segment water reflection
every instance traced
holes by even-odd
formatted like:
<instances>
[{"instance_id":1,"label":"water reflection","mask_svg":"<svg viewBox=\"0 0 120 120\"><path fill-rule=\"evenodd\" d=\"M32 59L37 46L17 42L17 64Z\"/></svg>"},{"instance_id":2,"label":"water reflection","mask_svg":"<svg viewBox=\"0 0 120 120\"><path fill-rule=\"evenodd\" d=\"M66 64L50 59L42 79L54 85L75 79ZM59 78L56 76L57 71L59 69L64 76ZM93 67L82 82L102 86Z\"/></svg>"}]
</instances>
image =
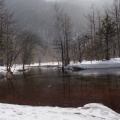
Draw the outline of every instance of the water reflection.
<instances>
[{"instance_id":1,"label":"water reflection","mask_svg":"<svg viewBox=\"0 0 120 120\"><path fill-rule=\"evenodd\" d=\"M108 70L111 72L106 72L106 74L102 71L102 73L98 75L94 74L93 70L91 75L89 70L89 76L86 76L85 73L88 75L88 70L77 72L67 72L64 74L62 74L61 70L57 69L49 69L51 68L44 69L36 67L37 68L34 67L28 72L15 75L15 76L8 80L0 80L0 102L6 102L20 104L38 105L45 106L51 106L72 107L77 107L82 106L88 103L101 103L109 107L118 112L120 112L120 105L119 100L120 102L120 80L119 69L112 70ZM96 69L95 74L96 72L98 73ZM101 70L99 70L99 73L100 73Z\"/></svg>"},{"instance_id":2,"label":"water reflection","mask_svg":"<svg viewBox=\"0 0 120 120\"><path fill-rule=\"evenodd\" d=\"M64 99L64 106L69 106L70 105L71 97L71 86L70 85L71 75L67 75L63 74L63 79L62 77L63 81L63 91L64 95L63 93L64 97L63 95Z\"/></svg>"},{"instance_id":3,"label":"water reflection","mask_svg":"<svg viewBox=\"0 0 120 120\"><path fill-rule=\"evenodd\" d=\"M114 68L110 69L91 69L78 71L76 72L72 72L75 74L79 74L83 76L86 76L97 75L95 76L100 75L112 75L110 74L115 75L120 75L120 69Z\"/></svg>"},{"instance_id":4,"label":"water reflection","mask_svg":"<svg viewBox=\"0 0 120 120\"><path fill-rule=\"evenodd\" d=\"M20 101L20 97L19 98L15 96L17 95L21 96L20 95L20 94L16 86L17 84L14 76L10 77L3 77L0 81L0 100L1 102L14 103L10 101L16 101L14 102L18 103L18 98Z\"/></svg>"}]
</instances>

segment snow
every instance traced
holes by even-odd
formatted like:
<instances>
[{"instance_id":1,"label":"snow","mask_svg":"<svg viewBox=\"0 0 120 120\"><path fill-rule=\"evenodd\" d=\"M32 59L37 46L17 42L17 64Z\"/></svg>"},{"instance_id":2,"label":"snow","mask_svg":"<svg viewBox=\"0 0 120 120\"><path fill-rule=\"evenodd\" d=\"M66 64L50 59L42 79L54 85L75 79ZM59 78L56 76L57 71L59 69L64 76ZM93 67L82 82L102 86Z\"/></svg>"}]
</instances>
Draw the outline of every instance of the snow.
<instances>
[{"instance_id":1,"label":"snow","mask_svg":"<svg viewBox=\"0 0 120 120\"><path fill-rule=\"evenodd\" d=\"M94 103L88 104L83 107L75 108L69 108L51 107L36 107L30 106L16 105L4 104L0 103L0 120L120 120L120 114L117 113L107 107L103 106L104 105Z\"/></svg>"},{"instance_id":2,"label":"snow","mask_svg":"<svg viewBox=\"0 0 120 120\"><path fill-rule=\"evenodd\" d=\"M95 61L85 61L85 59L82 63L76 62L78 63L75 63L72 61L71 60L70 65L69 65L64 68L79 67L77 68L91 69L96 69L111 68L120 68L120 58L113 58L109 60L99 61L93 60ZM43 66L58 66L58 62L49 62L47 63L40 63L41 68ZM31 64L30 66L39 66L39 63L33 63L35 64ZM62 65L60 61L59 65Z\"/></svg>"},{"instance_id":3,"label":"snow","mask_svg":"<svg viewBox=\"0 0 120 120\"><path fill-rule=\"evenodd\" d=\"M18 72L20 69L21 71L23 66L21 65L20 65L16 64L18 65L13 65L12 69L10 70L16 74L18 74ZM6 71L6 66L0 66L0 76L6 76L7 70ZM29 67L27 66L29 65L25 66L26 71Z\"/></svg>"},{"instance_id":4,"label":"snow","mask_svg":"<svg viewBox=\"0 0 120 120\"><path fill-rule=\"evenodd\" d=\"M15 73L15 74L19 74L18 70L19 71L22 71L23 67L23 65L19 64L15 64L14 66L13 64L11 71ZM58 66L58 62L49 62L47 63L40 63L41 68L42 67L47 66L45 67L50 66ZM6 68L6 66L0 66L0 78L1 76L1 75L5 75L7 73ZM35 63L30 65L25 65L25 69L28 70L29 70L29 67L32 67L39 66L39 63ZM61 62L59 62L59 65L61 65Z\"/></svg>"},{"instance_id":5,"label":"snow","mask_svg":"<svg viewBox=\"0 0 120 120\"><path fill-rule=\"evenodd\" d=\"M114 72L110 70L99 70L101 69L110 68L108 69L115 68L120 68L120 58L113 58L111 59L107 61L108 60L100 61L85 61L85 60L81 63L78 62L74 64L71 60L71 62L70 65L69 65L64 68L69 69L73 69L74 67L79 68L87 69L87 70L80 73L80 74L82 73L84 74L85 72L86 76L88 72L88 74L95 73L93 74L103 73L103 74L107 72L108 73L115 73L120 74L120 72L119 71L115 72ZM56 67L58 66L58 62L49 62L47 63L40 63L41 68L42 67L52 66L56 66ZM16 65L18 64L14 65L13 64L12 71L13 72L16 74L18 74L18 71L22 70L22 65ZM6 67L4 66L0 66L0 73L4 75L7 71L6 72ZM31 64L30 67L32 67L39 66L39 63L33 63L35 64ZM25 69L28 69L29 67L29 65L27 65L26 64ZM62 65L60 61L59 63L59 67ZM91 69L93 70L88 70Z\"/></svg>"},{"instance_id":6,"label":"snow","mask_svg":"<svg viewBox=\"0 0 120 120\"><path fill-rule=\"evenodd\" d=\"M40 63L40 66L50 66L48 65L53 66L57 66L58 64L58 62L47 62L45 63ZM39 63L33 63L35 64L31 64L30 66L39 66ZM61 65L61 62L59 62L59 65Z\"/></svg>"},{"instance_id":7,"label":"snow","mask_svg":"<svg viewBox=\"0 0 120 120\"><path fill-rule=\"evenodd\" d=\"M64 68L69 69L73 69L74 67L78 68L82 68L86 70L79 73L81 74L87 74L85 75L93 73L95 74L104 73L102 74L111 73L115 73L119 75L120 75L120 72L116 69L115 68L120 68L120 58L113 58L109 60L99 61L85 61L85 59L82 63L76 62L78 63L75 63L71 61L69 65ZM55 66L57 67L58 66L58 62L50 62L46 63L40 63L41 68L42 67ZM21 65L15 64L17 65L13 65L12 70L11 68L12 72L14 72L16 74L18 74L18 71L22 70L22 65ZM1 75L5 75L7 71L6 72L6 67L4 66L0 66L0 78L1 76ZM40 66L39 65L39 63L33 63L35 64L31 64L30 67ZM29 69L29 65L26 65L25 68L26 70ZM61 61L60 63L59 61L59 68L62 64ZM114 69L115 70L111 70L113 67ZM102 69L107 69L105 70Z\"/></svg>"},{"instance_id":8,"label":"snow","mask_svg":"<svg viewBox=\"0 0 120 120\"><path fill-rule=\"evenodd\" d=\"M67 66L72 67L76 67L86 69L98 69L111 68L120 68L120 58L113 58L109 60L99 61L83 61L82 63L78 63L74 64L73 63Z\"/></svg>"}]
</instances>

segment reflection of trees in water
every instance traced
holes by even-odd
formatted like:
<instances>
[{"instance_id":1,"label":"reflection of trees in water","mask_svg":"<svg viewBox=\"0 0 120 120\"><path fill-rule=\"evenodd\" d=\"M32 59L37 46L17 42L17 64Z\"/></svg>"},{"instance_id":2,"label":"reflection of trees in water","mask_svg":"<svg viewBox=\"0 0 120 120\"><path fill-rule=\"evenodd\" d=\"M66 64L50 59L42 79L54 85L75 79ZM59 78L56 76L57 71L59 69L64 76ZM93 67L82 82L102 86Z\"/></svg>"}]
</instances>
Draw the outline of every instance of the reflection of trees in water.
<instances>
[{"instance_id":1,"label":"reflection of trees in water","mask_svg":"<svg viewBox=\"0 0 120 120\"><path fill-rule=\"evenodd\" d=\"M64 97L64 101L66 105L69 104L70 104L71 98L71 91L70 82L71 76L69 75L65 76L67 75L63 74L63 83Z\"/></svg>"},{"instance_id":2,"label":"reflection of trees in water","mask_svg":"<svg viewBox=\"0 0 120 120\"><path fill-rule=\"evenodd\" d=\"M16 95L20 95L20 94L17 89L16 86L17 82L14 76L10 77L6 77L8 78L4 77L4 78L0 80L0 100L4 101L5 99L5 102L10 100L13 99L15 99L13 100L17 102L18 100Z\"/></svg>"},{"instance_id":3,"label":"reflection of trees in water","mask_svg":"<svg viewBox=\"0 0 120 120\"><path fill-rule=\"evenodd\" d=\"M66 106L70 106L76 101L76 97L78 100L80 97L79 98L79 93L81 93L82 89L82 80L81 76L76 76L66 72L67 73L64 73L62 77L64 78L62 78L63 80L63 90L64 104Z\"/></svg>"},{"instance_id":4,"label":"reflection of trees in water","mask_svg":"<svg viewBox=\"0 0 120 120\"><path fill-rule=\"evenodd\" d=\"M77 75L69 75L64 74L63 77L63 82L64 102L66 106L69 106L74 105L72 106L82 105L93 102L98 103L102 103L114 109L118 107L119 105L118 101L120 100L118 93L120 90L120 77L112 75L96 76L86 76L88 77Z\"/></svg>"},{"instance_id":5,"label":"reflection of trees in water","mask_svg":"<svg viewBox=\"0 0 120 120\"><path fill-rule=\"evenodd\" d=\"M87 86L87 82L85 85L83 81L84 80L82 76L69 74L64 74L63 77L63 84L64 100L64 105L67 106L79 106L83 104L83 99L85 102L86 98L85 99L83 98L85 94L87 94L89 90L87 87L84 86Z\"/></svg>"}]
</instances>

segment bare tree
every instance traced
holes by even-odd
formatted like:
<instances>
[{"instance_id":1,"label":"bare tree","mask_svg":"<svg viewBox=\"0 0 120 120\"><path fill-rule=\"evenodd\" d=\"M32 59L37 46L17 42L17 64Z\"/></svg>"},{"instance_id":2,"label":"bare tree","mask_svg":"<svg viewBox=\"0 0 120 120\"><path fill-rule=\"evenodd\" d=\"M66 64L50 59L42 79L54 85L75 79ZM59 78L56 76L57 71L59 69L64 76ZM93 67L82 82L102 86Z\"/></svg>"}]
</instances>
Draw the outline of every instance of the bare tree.
<instances>
[{"instance_id":1,"label":"bare tree","mask_svg":"<svg viewBox=\"0 0 120 120\"><path fill-rule=\"evenodd\" d=\"M94 5L91 6L91 11L90 12L86 17L88 21L88 22L87 26L88 24L87 34L89 37L88 41L89 40L88 42L91 44L89 47L91 46L90 50L91 48L91 60L95 59L95 55L94 44L96 37L95 39L96 33L96 23L95 18L96 20L95 16L95 12Z\"/></svg>"},{"instance_id":2,"label":"bare tree","mask_svg":"<svg viewBox=\"0 0 120 120\"><path fill-rule=\"evenodd\" d=\"M98 39L100 48L99 53L99 57L100 55L99 59L102 60L103 60L103 43L102 30L101 32L102 26L102 18L100 14L100 11L98 9L97 14L98 18L97 16L98 20Z\"/></svg>"},{"instance_id":3,"label":"bare tree","mask_svg":"<svg viewBox=\"0 0 120 120\"><path fill-rule=\"evenodd\" d=\"M104 37L105 49L104 53L105 51L105 59L108 60L110 59L110 43L112 42L112 38L115 34L116 29L115 28L115 23L110 16L108 12L109 11L105 11L105 15L102 20L102 33Z\"/></svg>"},{"instance_id":4,"label":"bare tree","mask_svg":"<svg viewBox=\"0 0 120 120\"><path fill-rule=\"evenodd\" d=\"M116 46L118 51L118 55L120 58L120 0L114 0L114 4L113 5L112 10L110 10L113 20L116 22L116 37L117 41L114 46L115 51L114 49L115 52L116 50Z\"/></svg>"},{"instance_id":5,"label":"bare tree","mask_svg":"<svg viewBox=\"0 0 120 120\"><path fill-rule=\"evenodd\" d=\"M3 64L3 51L2 53L3 49L3 39L5 34L3 26L4 26L4 20L5 12L5 8L4 1L2 0L0 0L0 61L2 66Z\"/></svg>"},{"instance_id":6,"label":"bare tree","mask_svg":"<svg viewBox=\"0 0 120 120\"><path fill-rule=\"evenodd\" d=\"M18 57L22 52L28 43L29 42L25 42L23 43L20 38L19 40L18 33L19 33L16 29L16 25L17 25L15 20L13 18L13 13L8 12L8 11L4 3L4 0L1 0L0 3L0 32L1 30L0 39L0 48L2 56L3 62L4 60L4 65L5 65L8 72L12 74L11 69L13 65L16 61Z\"/></svg>"},{"instance_id":7,"label":"bare tree","mask_svg":"<svg viewBox=\"0 0 120 120\"><path fill-rule=\"evenodd\" d=\"M13 61L13 54L12 54L14 51L14 47L13 43L14 45L15 36L14 27L15 21L13 19L13 13L9 13L4 3L4 0L1 0L0 3L0 29L1 33L0 38L1 43L0 48L1 52L4 62L6 65L7 71L10 71L10 69L12 62L10 61Z\"/></svg>"},{"instance_id":8,"label":"bare tree","mask_svg":"<svg viewBox=\"0 0 120 120\"><path fill-rule=\"evenodd\" d=\"M21 48L22 50L20 54L21 61L23 65L23 72L25 69L25 65L28 64L30 65L32 62L34 57L34 53L33 52L35 49L36 45L40 46L41 44L40 37L38 37L35 33L28 31L23 31L23 32L19 34L19 38L21 42Z\"/></svg>"},{"instance_id":9,"label":"bare tree","mask_svg":"<svg viewBox=\"0 0 120 120\"><path fill-rule=\"evenodd\" d=\"M54 24L55 32L55 37L54 44L57 50L61 53L62 65L63 65L62 69L63 71L64 66L69 64L70 60L69 49L70 51L70 42L72 39L72 26L70 17L65 13L64 13L63 9L60 9L60 7L56 5L55 6L55 20Z\"/></svg>"}]
</instances>

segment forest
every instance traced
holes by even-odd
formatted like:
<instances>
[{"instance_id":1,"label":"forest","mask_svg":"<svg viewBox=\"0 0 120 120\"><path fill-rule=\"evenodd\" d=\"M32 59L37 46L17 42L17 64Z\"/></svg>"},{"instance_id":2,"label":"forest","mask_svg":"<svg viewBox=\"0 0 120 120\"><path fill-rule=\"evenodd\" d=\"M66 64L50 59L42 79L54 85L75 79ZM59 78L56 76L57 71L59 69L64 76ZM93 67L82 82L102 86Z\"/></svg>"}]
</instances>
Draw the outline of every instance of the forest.
<instances>
[{"instance_id":1,"label":"forest","mask_svg":"<svg viewBox=\"0 0 120 120\"><path fill-rule=\"evenodd\" d=\"M69 11L71 4L67 5L67 3L39 0L39 6L35 4L36 8L35 10L31 10L35 8L33 7L31 8L32 3L28 5L28 2L24 1L23 10L21 11L20 4L20 0L18 3L14 0L10 1L6 0L0 0L0 65L7 65L7 71L10 71L11 67L15 64L23 64L23 70L25 64L29 64L37 62L58 61L62 61L63 66L69 65L70 61L78 62L76 61L82 62L82 60L108 60L111 58L120 57L120 0L114 0L111 5L102 6L102 9L97 9L95 4L91 4L89 8L89 13L88 11L83 14L78 15L78 10L77 12L75 8L73 11ZM72 16L75 12L80 19L81 17L81 21ZM14 8L14 4L20 5L16 8ZM41 8L39 13L38 7ZM82 24L76 24L80 22Z\"/></svg>"}]
</instances>

